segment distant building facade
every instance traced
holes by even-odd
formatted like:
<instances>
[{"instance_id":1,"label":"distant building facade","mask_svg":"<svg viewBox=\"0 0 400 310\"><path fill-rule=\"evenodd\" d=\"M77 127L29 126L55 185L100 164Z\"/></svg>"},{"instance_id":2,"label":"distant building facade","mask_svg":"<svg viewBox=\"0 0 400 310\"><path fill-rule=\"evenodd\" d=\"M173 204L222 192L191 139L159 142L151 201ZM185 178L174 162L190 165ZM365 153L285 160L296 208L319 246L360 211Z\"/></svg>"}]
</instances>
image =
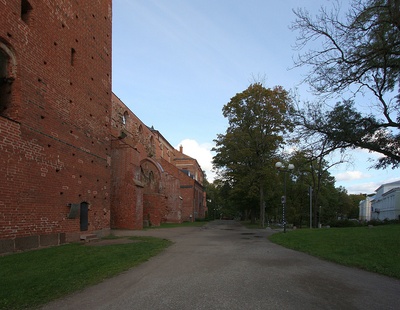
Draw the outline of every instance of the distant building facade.
<instances>
[{"instance_id":1,"label":"distant building facade","mask_svg":"<svg viewBox=\"0 0 400 310\"><path fill-rule=\"evenodd\" d=\"M381 185L376 191L376 194L374 198L371 203L371 219L384 220L384 219L393 220L400 220L400 180L398 181Z\"/></svg>"},{"instance_id":2,"label":"distant building facade","mask_svg":"<svg viewBox=\"0 0 400 310\"><path fill-rule=\"evenodd\" d=\"M113 106L112 121L112 155L113 187L111 226L115 228L140 229L145 225L153 225L157 226L164 222L172 222L179 223L185 221L192 221L198 218L204 218L206 210L203 182L204 176L200 166L196 160L184 154L182 148L178 151L163 137L161 133L153 128L147 127L118 97L113 94L112 102Z\"/></svg>"},{"instance_id":3,"label":"distant building facade","mask_svg":"<svg viewBox=\"0 0 400 310\"><path fill-rule=\"evenodd\" d=\"M158 225L163 222L180 222L202 217L206 208L202 184L203 174L197 161L174 149L159 132L146 126L111 92L111 0L90 1L10 0L0 3L0 253L58 244L80 240L83 234L107 235L111 228L141 229L145 225ZM180 167L176 159L183 158L187 161L185 167ZM190 176L183 168L191 168Z\"/></svg>"},{"instance_id":4,"label":"distant building facade","mask_svg":"<svg viewBox=\"0 0 400 310\"><path fill-rule=\"evenodd\" d=\"M374 197L366 196L366 199L359 202L359 220L362 221L370 221L371 219L371 201L373 198Z\"/></svg>"},{"instance_id":5,"label":"distant building facade","mask_svg":"<svg viewBox=\"0 0 400 310\"><path fill-rule=\"evenodd\" d=\"M192 197L192 200L184 199L184 210L187 210L184 214L185 218L189 217L195 219L200 218L204 218L207 210L206 205L206 200L205 193L202 186L204 177L203 171L201 170L200 166L197 161L183 153L183 148L181 145L178 153L176 150L176 155L174 159L174 165L181 171L189 177L182 180L181 189L185 194L185 196ZM190 213L187 212L190 210Z\"/></svg>"}]
</instances>

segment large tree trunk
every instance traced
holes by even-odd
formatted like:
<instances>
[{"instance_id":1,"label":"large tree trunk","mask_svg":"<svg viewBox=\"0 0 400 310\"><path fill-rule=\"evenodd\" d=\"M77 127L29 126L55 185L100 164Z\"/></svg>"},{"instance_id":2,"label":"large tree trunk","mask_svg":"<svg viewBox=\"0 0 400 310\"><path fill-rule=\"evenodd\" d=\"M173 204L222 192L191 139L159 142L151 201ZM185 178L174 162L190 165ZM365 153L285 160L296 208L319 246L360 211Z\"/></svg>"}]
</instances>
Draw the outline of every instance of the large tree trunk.
<instances>
[{"instance_id":1,"label":"large tree trunk","mask_svg":"<svg viewBox=\"0 0 400 310\"><path fill-rule=\"evenodd\" d=\"M261 181L260 188L260 223L262 228L266 227L265 226L265 213L264 196L264 189L263 184Z\"/></svg>"},{"instance_id":2,"label":"large tree trunk","mask_svg":"<svg viewBox=\"0 0 400 310\"><path fill-rule=\"evenodd\" d=\"M250 211L250 216L251 224L255 224L256 222L256 213L253 207Z\"/></svg>"}]
</instances>

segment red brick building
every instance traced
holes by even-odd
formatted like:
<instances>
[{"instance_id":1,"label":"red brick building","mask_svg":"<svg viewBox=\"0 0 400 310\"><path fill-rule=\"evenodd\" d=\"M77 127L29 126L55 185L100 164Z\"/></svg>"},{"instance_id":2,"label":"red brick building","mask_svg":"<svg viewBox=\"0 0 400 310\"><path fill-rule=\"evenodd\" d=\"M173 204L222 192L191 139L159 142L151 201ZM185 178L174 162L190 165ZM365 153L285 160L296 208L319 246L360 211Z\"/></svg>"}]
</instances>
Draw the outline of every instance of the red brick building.
<instances>
[{"instance_id":1,"label":"red brick building","mask_svg":"<svg viewBox=\"0 0 400 310\"><path fill-rule=\"evenodd\" d=\"M183 154L182 148L178 152L156 129L147 127L117 96L113 95L112 134L112 168L113 169L111 227L118 228L139 229L146 225L153 225L157 226L164 222L176 222L189 221L205 217L205 200L203 186L203 172L195 159Z\"/></svg>"},{"instance_id":2,"label":"red brick building","mask_svg":"<svg viewBox=\"0 0 400 310\"><path fill-rule=\"evenodd\" d=\"M174 164L178 170L182 171L188 178L182 178L181 187L182 194L186 197L191 197L191 199L185 199L183 208L185 211L184 217L187 218L188 216L196 219L200 218L201 219L205 218L206 210L206 199L204 190L202 185L203 183L204 175L202 170L200 166L196 160L188 156L183 153L183 148L181 145L179 152L176 151L176 156L174 159Z\"/></svg>"},{"instance_id":3,"label":"red brick building","mask_svg":"<svg viewBox=\"0 0 400 310\"><path fill-rule=\"evenodd\" d=\"M202 176L199 166L196 178L190 177L174 164L181 155L157 131L147 127L118 99L112 99L111 80L111 1L8 0L0 2L0 253L49 245L55 245L80 239L83 234L92 233L99 235L107 235L111 227L139 229L145 224L159 225L162 221L179 222L201 216L200 203Z\"/></svg>"},{"instance_id":4,"label":"red brick building","mask_svg":"<svg viewBox=\"0 0 400 310\"><path fill-rule=\"evenodd\" d=\"M95 6L92 1L12 0L0 3L0 216L0 246L6 250L12 248L18 250L42 245L57 244L77 239L82 231L108 232L110 224L111 143L110 138L111 88L111 0L97 1Z\"/></svg>"}]
</instances>

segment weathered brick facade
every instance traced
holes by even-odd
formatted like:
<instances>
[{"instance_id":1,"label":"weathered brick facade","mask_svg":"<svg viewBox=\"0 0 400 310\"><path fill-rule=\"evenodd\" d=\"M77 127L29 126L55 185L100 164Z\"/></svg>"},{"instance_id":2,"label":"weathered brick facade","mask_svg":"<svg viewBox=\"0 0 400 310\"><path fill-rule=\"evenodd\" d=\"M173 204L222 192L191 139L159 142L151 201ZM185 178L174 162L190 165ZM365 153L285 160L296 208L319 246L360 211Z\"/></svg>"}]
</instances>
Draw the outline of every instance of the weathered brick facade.
<instances>
[{"instance_id":1,"label":"weathered brick facade","mask_svg":"<svg viewBox=\"0 0 400 310\"><path fill-rule=\"evenodd\" d=\"M58 244L79 240L82 234L93 233L104 236L112 228L141 229L144 225L159 225L163 222L181 222L204 217L203 174L197 161L174 149L160 133L142 123L111 91L111 0L66 1L56 0L0 0L0 253Z\"/></svg>"},{"instance_id":2,"label":"weathered brick facade","mask_svg":"<svg viewBox=\"0 0 400 310\"><path fill-rule=\"evenodd\" d=\"M205 217L205 203L204 190L202 186L203 178L203 173L196 160L184 154L182 149L177 152L159 132L146 126L117 96L113 95L112 123L113 167L112 204L111 227L116 228L141 229L145 225L157 226L164 222L173 222L178 223Z\"/></svg>"},{"instance_id":3,"label":"weathered brick facade","mask_svg":"<svg viewBox=\"0 0 400 310\"><path fill-rule=\"evenodd\" d=\"M78 238L81 230L101 232L109 229L110 211L111 144L110 137L111 87L111 0L93 1L8 0L0 2L0 186L0 240L14 240L13 245L9 241L2 243L6 250L13 246L16 250L52 243L57 244ZM87 223L82 223L79 214L74 218L68 218L72 204L82 204L87 205L87 212L82 216Z\"/></svg>"}]
</instances>

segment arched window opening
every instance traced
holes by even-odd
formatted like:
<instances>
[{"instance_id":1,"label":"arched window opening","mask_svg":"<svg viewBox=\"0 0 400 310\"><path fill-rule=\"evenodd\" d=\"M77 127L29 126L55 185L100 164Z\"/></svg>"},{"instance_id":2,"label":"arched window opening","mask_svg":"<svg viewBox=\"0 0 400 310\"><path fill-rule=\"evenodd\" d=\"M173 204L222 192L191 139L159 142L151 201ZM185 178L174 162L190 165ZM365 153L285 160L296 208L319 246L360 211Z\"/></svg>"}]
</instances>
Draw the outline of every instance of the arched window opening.
<instances>
[{"instance_id":1,"label":"arched window opening","mask_svg":"<svg viewBox=\"0 0 400 310\"><path fill-rule=\"evenodd\" d=\"M10 61L10 57L8 53L4 50L5 46L0 41L0 115L4 115L4 113L10 105L11 101L11 96L12 84L15 78L11 74Z\"/></svg>"},{"instance_id":2,"label":"arched window opening","mask_svg":"<svg viewBox=\"0 0 400 310\"><path fill-rule=\"evenodd\" d=\"M126 125L128 117L128 113L126 110L122 116L122 124L125 125Z\"/></svg>"},{"instance_id":3,"label":"arched window opening","mask_svg":"<svg viewBox=\"0 0 400 310\"><path fill-rule=\"evenodd\" d=\"M32 7L28 0L22 0L21 3L21 19L26 23L28 23L30 14L32 10Z\"/></svg>"},{"instance_id":4,"label":"arched window opening","mask_svg":"<svg viewBox=\"0 0 400 310\"><path fill-rule=\"evenodd\" d=\"M150 136L146 147L147 151L147 156L149 157L153 157L155 154L155 146L154 137L152 136Z\"/></svg>"}]
</instances>

